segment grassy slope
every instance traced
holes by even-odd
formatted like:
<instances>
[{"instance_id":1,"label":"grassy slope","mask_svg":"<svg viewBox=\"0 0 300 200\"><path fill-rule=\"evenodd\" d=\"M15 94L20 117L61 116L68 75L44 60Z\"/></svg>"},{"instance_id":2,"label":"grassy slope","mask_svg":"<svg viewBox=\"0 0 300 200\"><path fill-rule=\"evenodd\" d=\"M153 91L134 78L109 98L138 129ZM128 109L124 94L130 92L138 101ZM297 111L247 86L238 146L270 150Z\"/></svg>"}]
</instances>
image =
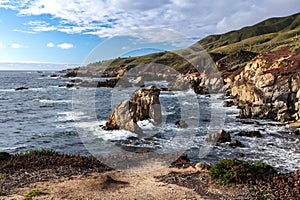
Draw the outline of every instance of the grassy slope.
<instances>
[{"instance_id":1,"label":"grassy slope","mask_svg":"<svg viewBox=\"0 0 300 200\"><path fill-rule=\"evenodd\" d=\"M151 63L157 63L169 66L183 73L191 72L192 65L188 62L197 63L199 53L201 50L200 45L208 52L214 61L220 63L225 67L220 68L223 72L225 74L229 73L242 67L258 53L274 51L282 47L289 46L295 51L300 49L300 13L285 17L268 19L255 25L242 28L242 29L218 35L212 35L205 38L188 48L172 52L165 52L149 54L144 56L125 58L118 58L110 61L94 63L87 66L94 71L102 71L105 69L109 68L109 70L129 69L136 66ZM183 55L188 61L177 55Z\"/></svg>"}]
</instances>

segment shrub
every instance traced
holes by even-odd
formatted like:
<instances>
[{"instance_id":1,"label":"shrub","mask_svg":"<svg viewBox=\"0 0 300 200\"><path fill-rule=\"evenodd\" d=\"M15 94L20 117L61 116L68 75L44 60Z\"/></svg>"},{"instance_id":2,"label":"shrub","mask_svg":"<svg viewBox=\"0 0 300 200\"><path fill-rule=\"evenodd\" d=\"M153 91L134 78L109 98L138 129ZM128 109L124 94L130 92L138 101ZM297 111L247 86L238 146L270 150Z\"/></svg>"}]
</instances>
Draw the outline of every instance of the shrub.
<instances>
[{"instance_id":1,"label":"shrub","mask_svg":"<svg viewBox=\"0 0 300 200\"><path fill-rule=\"evenodd\" d=\"M209 175L215 178L220 180L219 183L221 185L237 184L242 183L246 183L250 181L254 182L254 180L261 178L268 175L276 173L275 169L269 165L266 164L261 162L250 163L248 162L236 159L223 159L216 163L215 164L209 171Z\"/></svg>"},{"instance_id":2,"label":"shrub","mask_svg":"<svg viewBox=\"0 0 300 200\"><path fill-rule=\"evenodd\" d=\"M53 150L47 149L42 148L44 149L37 150L33 150L26 152L21 155L26 156L35 156L33 155L40 156L51 156L56 154L58 153Z\"/></svg>"},{"instance_id":3,"label":"shrub","mask_svg":"<svg viewBox=\"0 0 300 200\"><path fill-rule=\"evenodd\" d=\"M33 198L31 197L35 197L40 196L46 194L42 192L38 189L34 189L32 190L26 194L24 198L22 199L25 200L29 200Z\"/></svg>"}]
</instances>

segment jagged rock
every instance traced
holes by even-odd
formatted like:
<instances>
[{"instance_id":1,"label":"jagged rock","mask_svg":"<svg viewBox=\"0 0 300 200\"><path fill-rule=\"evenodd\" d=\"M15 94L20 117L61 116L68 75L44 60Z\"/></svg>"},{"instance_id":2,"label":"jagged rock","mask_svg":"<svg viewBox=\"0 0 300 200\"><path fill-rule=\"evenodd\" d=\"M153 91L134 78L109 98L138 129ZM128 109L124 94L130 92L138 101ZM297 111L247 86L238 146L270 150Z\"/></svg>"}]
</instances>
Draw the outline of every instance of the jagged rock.
<instances>
[{"instance_id":1,"label":"jagged rock","mask_svg":"<svg viewBox=\"0 0 300 200\"><path fill-rule=\"evenodd\" d=\"M149 86L149 87L141 89L134 93L134 94L130 100L123 101L122 103L117 106L109 116L105 126L103 128L107 130L113 130L122 129L131 131L136 133L141 134L142 132L141 128L136 124L136 122L147 119L153 119L155 122L160 123L162 122L161 109L159 98L160 90L153 86Z\"/></svg>"},{"instance_id":2,"label":"jagged rock","mask_svg":"<svg viewBox=\"0 0 300 200\"><path fill-rule=\"evenodd\" d=\"M184 120L179 120L177 121L176 121L175 125L180 128L187 128L188 126Z\"/></svg>"},{"instance_id":3,"label":"jagged rock","mask_svg":"<svg viewBox=\"0 0 300 200\"><path fill-rule=\"evenodd\" d=\"M262 136L260 132L261 131L242 131L236 134L238 136L253 137L261 138Z\"/></svg>"},{"instance_id":4,"label":"jagged rock","mask_svg":"<svg viewBox=\"0 0 300 200\"><path fill-rule=\"evenodd\" d=\"M207 136L206 141L207 142L212 143L216 143L214 142L220 143L231 142L231 138L230 134L223 130L220 130L216 133L214 133Z\"/></svg>"},{"instance_id":5,"label":"jagged rock","mask_svg":"<svg viewBox=\"0 0 300 200\"><path fill-rule=\"evenodd\" d=\"M20 88L16 88L15 91L28 90L30 88L24 87L18 87Z\"/></svg>"}]
</instances>

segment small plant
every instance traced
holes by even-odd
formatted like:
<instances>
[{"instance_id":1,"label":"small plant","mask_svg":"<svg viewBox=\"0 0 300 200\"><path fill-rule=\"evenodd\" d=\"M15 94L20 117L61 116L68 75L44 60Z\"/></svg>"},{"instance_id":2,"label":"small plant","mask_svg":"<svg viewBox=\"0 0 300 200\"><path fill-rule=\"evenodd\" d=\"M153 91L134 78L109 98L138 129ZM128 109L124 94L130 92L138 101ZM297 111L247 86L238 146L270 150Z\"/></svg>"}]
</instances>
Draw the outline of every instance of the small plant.
<instances>
[{"instance_id":1,"label":"small plant","mask_svg":"<svg viewBox=\"0 0 300 200\"><path fill-rule=\"evenodd\" d=\"M209 175L215 178L220 180L219 183L221 185L227 185L231 184L244 183L249 179L254 179L271 174L277 173L276 172L273 167L264 163L260 162L251 163L244 161L236 159L223 159L216 163L209 171Z\"/></svg>"},{"instance_id":2,"label":"small plant","mask_svg":"<svg viewBox=\"0 0 300 200\"><path fill-rule=\"evenodd\" d=\"M26 156L35 156L33 155L38 156L51 156L57 154L54 150L46 149L42 148L44 149L37 150L33 150L26 152L21 155Z\"/></svg>"},{"instance_id":3,"label":"small plant","mask_svg":"<svg viewBox=\"0 0 300 200\"><path fill-rule=\"evenodd\" d=\"M0 173L0 179L4 179L8 176L7 175L6 173Z\"/></svg>"},{"instance_id":4,"label":"small plant","mask_svg":"<svg viewBox=\"0 0 300 200\"><path fill-rule=\"evenodd\" d=\"M7 164L11 167L11 168L16 169L18 165L19 164L15 161L12 161Z\"/></svg>"},{"instance_id":5,"label":"small plant","mask_svg":"<svg viewBox=\"0 0 300 200\"><path fill-rule=\"evenodd\" d=\"M42 192L38 189L34 189L32 190L26 194L24 198L22 199L25 200L29 200L33 198L34 197L40 196L45 194L46 193Z\"/></svg>"}]
</instances>

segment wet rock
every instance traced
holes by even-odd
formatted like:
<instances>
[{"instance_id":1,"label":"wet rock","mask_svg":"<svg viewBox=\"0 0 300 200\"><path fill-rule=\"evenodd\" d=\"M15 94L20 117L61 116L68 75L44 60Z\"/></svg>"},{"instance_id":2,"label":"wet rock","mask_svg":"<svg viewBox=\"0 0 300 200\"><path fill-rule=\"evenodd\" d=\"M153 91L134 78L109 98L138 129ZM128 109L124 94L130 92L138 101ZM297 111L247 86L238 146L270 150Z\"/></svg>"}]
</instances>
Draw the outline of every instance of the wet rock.
<instances>
[{"instance_id":1,"label":"wet rock","mask_svg":"<svg viewBox=\"0 0 300 200\"><path fill-rule=\"evenodd\" d=\"M74 87L74 84L68 83L67 84L63 84L58 86L59 87L71 88Z\"/></svg>"},{"instance_id":2,"label":"wet rock","mask_svg":"<svg viewBox=\"0 0 300 200\"><path fill-rule=\"evenodd\" d=\"M16 88L15 91L28 90L30 88L24 87L18 87L20 88Z\"/></svg>"},{"instance_id":3,"label":"wet rock","mask_svg":"<svg viewBox=\"0 0 300 200\"><path fill-rule=\"evenodd\" d=\"M141 89L134 93L134 94L130 100L123 101L122 103L117 106L109 116L105 126L103 128L107 130L113 130L122 129L134 132L140 134L143 132L136 122L147 119L153 119L157 124L162 122L161 110L159 98L160 90L153 86L149 86L149 87Z\"/></svg>"},{"instance_id":4,"label":"wet rock","mask_svg":"<svg viewBox=\"0 0 300 200\"><path fill-rule=\"evenodd\" d=\"M49 76L52 78L55 78L60 76L58 75L54 74Z\"/></svg>"},{"instance_id":5,"label":"wet rock","mask_svg":"<svg viewBox=\"0 0 300 200\"><path fill-rule=\"evenodd\" d=\"M231 142L231 138L230 134L223 130L220 130L216 133L211 134L206 137L206 142L211 143L216 143L214 142L221 143Z\"/></svg>"},{"instance_id":6,"label":"wet rock","mask_svg":"<svg viewBox=\"0 0 300 200\"><path fill-rule=\"evenodd\" d=\"M245 147L245 145L241 142L238 140L235 139L231 142L233 143L228 144L232 147Z\"/></svg>"},{"instance_id":7,"label":"wet rock","mask_svg":"<svg viewBox=\"0 0 300 200\"><path fill-rule=\"evenodd\" d=\"M175 125L179 128L187 128L188 126L184 120L179 120L177 121L176 121Z\"/></svg>"},{"instance_id":8,"label":"wet rock","mask_svg":"<svg viewBox=\"0 0 300 200\"><path fill-rule=\"evenodd\" d=\"M238 136L250 137L254 137L261 138L262 136L260 132L261 131L242 131L236 134Z\"/></svg>"}]
</instances>

